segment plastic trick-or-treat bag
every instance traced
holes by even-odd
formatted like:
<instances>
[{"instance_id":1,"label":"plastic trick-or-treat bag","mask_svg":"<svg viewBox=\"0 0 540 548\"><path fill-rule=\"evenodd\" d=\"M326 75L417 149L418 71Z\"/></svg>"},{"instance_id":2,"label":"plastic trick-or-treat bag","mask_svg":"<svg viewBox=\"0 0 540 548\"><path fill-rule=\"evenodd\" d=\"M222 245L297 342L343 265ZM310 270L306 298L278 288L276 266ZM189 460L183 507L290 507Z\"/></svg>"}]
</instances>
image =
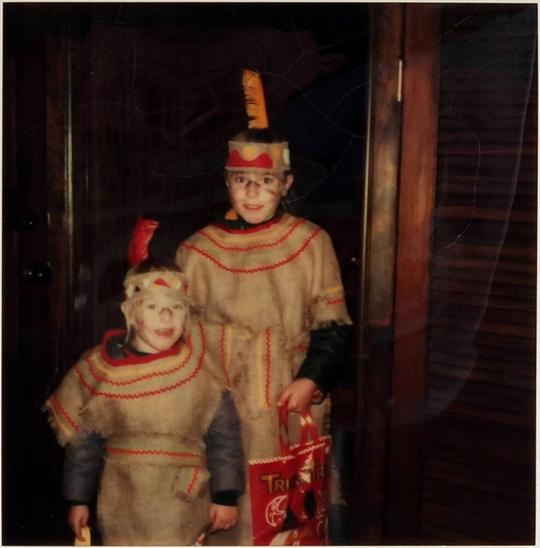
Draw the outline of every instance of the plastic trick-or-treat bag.
<instances>
[{"instance_id":1,"label":"plastic trick-or-treat bag","mask_svg":"<svg viewBox=\"0 0 540 548\"><path fill-rule=\"evenodd\" d=\"M331 444L330 436L319 437L316 426L310 413L294 414L300 421L300 444L289 446L288 439L288 412L285 405L279 411L281 455L276 457L249 461L249 475L254 545L327 545L327 515L326 511Z\"/></svg>"}]
</instances>

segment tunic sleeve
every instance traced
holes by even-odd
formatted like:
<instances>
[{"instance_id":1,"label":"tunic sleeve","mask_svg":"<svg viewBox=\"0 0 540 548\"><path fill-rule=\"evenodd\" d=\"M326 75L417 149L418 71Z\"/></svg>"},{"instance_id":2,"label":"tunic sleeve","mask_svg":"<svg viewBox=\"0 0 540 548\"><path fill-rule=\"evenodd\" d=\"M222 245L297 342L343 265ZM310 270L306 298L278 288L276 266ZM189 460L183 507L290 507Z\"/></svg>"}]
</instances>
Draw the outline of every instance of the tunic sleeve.
<instances>
[{"instance_id":1,"label":"tunic sleeve","mask_svg":"<svg viewBox=\"0 0 540 548\"><path fill-rule=\"evenodd\" d=\"M339 266L332 242L328 234L322 230L318 244L319 246L313 274L312 301L310 313L312 320L311 330L329 326L333 321L339 325L348 325L352 323L346 307L344 290Z\"/></svg>"},{"instance_id":2,"label":"tunic sleeve","mask_svg":"<svg viewBox=\"0 0 540 548\"><path fill-rule=\"evenodd\" d=\"M239 415L230 392L223 392L217 411L204 438L207 449L207 458L210 475L210 488L213 499L217 493L228 491L236 491L238 496L245 491L244 478L244 456Z\"/></svg>"},{"instance_id":3,"label":"tunic sleeve","mask_svg":"<svg viewBox=\"0 0 540 548\"><path fill-rule=\"evenodd\" d=\"M346 308L345 297L338 261L329 235L323 231L321 235L319 260L315 266L313 294L311 307L312 327L310 334L310 341L306 356L295 378L308 378L314 381L321 392L325 393L331 390L340 374L347 348L351 330L350 326L352 323Z\"/></svg>"},{"instance_id":4,"label":"tunic sleeve","mask_svg":"<svg viewBox=\"0 0 540 548\"><path fill-rule=\"evenodd\" d=\"M54 430L59 443L63 446L81 436L85 434L85 427L81 416L81 412L91 396L82 384L79 375L78 363L73 368L69 370L60 385L44 404L44 410L48 412L49 422Z\"/></svg>"},{"instance_id":5,"label":"tunic sleeve","mask_svg":"<svg viewBox=\"0 0 540 548\"><path fill-rule=\"evenodd\" d=\"M92 499L95 494L98 481L102 470L105 442L103 438L97 434L93 433L89 433L84 436L67 444L66 448L63 471L62 491L64 499L72 504L88 504Z\"/></svg>"}]
</instances>

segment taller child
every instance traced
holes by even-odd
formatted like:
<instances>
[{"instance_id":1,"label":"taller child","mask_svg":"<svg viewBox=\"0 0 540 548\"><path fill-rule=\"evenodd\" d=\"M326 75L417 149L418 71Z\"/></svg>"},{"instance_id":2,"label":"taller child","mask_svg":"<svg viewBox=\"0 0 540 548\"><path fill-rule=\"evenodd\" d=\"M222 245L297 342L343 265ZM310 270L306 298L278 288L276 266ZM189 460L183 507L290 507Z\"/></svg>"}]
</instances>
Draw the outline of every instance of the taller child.
<instances>
[{"instance_id":1,"label":"taller child","mask_svg":"<svg viewBox=\"0 0 540 548\"><path fill-rule=\"evenodd\" d=\"M350 320L346 307L340 271L331 239L323 229L304 219L293 216L283 211L279 205L293 183L288 142L268 127L261 82L257 73L244 71L243 83L247 101L249 129L235 136L229 143L229 154L226 166L226 183L232 208L222 219L197 232L179 246L175 260L190 280L189 294L195 303L203 307L207 321L228 323L230 329L247 327L262 334L242 367L225 367L227 380L233 393L241 418L246 459L263 458L278 454L278 406L287 405L290 411L300 412L311 408L321 433L327 433L329 425L329 399L325 397L339 373L338 361L345 349ZM240 521L235 530L216 534L211 540L217 544L252 544L249 496L244 496L240 506ZM228 333L224 332L223 343L226 347Z\"/></svg>"}]
</instances>

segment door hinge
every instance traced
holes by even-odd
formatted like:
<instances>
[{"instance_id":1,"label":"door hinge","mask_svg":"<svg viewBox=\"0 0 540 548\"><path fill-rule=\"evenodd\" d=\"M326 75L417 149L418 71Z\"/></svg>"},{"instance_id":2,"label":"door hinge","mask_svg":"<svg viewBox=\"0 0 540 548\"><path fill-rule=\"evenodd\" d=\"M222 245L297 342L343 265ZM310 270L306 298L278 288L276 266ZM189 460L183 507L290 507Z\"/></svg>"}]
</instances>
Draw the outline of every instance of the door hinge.
<instances>
[{"instance_id":1,"label":"door hinge","mask_svg":"<svg viewBox=\"0 0 540 548\"><path fill-rule=\"evenodd\" d=\"M402 102L402 89L403 67L403 60L399 58L398 67L397 89L397 102L400 103Z\"/></svg>"}]
</instances>

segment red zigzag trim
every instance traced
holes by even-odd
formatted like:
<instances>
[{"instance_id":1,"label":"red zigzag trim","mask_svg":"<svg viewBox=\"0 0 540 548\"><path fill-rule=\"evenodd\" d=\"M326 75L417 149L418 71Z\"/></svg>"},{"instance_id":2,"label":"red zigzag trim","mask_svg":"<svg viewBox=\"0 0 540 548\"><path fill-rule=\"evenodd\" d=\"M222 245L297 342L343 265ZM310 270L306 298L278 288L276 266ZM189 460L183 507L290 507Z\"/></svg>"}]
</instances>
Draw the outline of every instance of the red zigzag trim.
<instances>
[{"instance_id":1,"label":"red zigzag trim","mask_svg":"<svg viewBox=\"0 0 540 548\"><path fill-rule=\"evenodd\" d=\"M222 325L220 329L220 347L221 361L224 374L227 385L229 387L231 386L230 381L226 367L225 339L226 327L225 325Z\"/></svg>"},{"instance_id":2,"label":"red zigzag trim","mask_svg":"<svg viewBox=\"0 0 540 548\"><path fill-rule=\"evenodd\" d=\"M102 383L105 383L117 386L124 386L140 382L149 378L171 374L180 370L184 367L191 357L193 353L193 348L191 338L188 343L189 347L189 352L185 359L176 367L172 368L169 370L165 370L149 373L128 381L114 381L98 374L95 370L93 362L89 357L85 360L89 366L89 370L95 380Z\"/></svg>"},{"instance_id":3,"label":"red zigzag trim","mask_svg":"<svg viewBox=\"0 0 540 548\"><path fill-rule=\"evenodd\" d=\"M208 253L193 245L182 242L181 247L192 250L207 258L216 264L219 268L232 273L245 274L249 274L261 272L278 268L297 258L307 247L312 240L321 232L320 227L310 236L298 250L285 259L273 264L260 267L246 269L232 268L225 265Z\"/></svg>"},{"instance_id":4,"label":"red zigzag trim","mask_svg":"<svg viewBox=\"0 0 540 548\"><path fill-rule=\"evenodd\" d=\"M187 493L190 494L195 486L200 472L200 467L197 467L194 472L192 479L187 489Z\"/></svg>"},{"instance_id":5,"label":"red zigzag trim","mask_svg":"<svg viewBox=\"0 0 540 548\"><path fill-rule=\"evenodd\" d=\"M201 352L197 365L193 372L187 377L176 383L158 390L145 391L131 394L108 393L97 390L87 382L79 366L74 369L79 377L81 384L94 395L114 399L135 399L150 396L155 396L175 389L189 382L195 378L200 371L202 367L205 355L205 346L204 331L201 324L199 324L199 328L201 336L201 341L202 345Z\"/></svg>"},{"instance_id":6,"label":"red zigzag trim","mask_svg":"<svg viewBox=\"0 0 540 548\"><path fill-rule=\"evenodd\" d=\"M270 389L271 367L271 333L270 329L265 330L266 354L266 375L265 392L267 405L269 406L271 405L270 398Z\"/></svg>"},{"instance_id":7,"label":"red zigzag trim","mask_svg":"<svg viewBox=\"0 0 540 548\"><path fill-rule=\"evenodd\" d=\"M180 458L197 458L201 460L205 460L202 455L185 452L172 451L160 450L150 450L132 449L113 447L110 446L106 448L107 452L122 454L139 455L147 455L166 456L170 456Z\"/></svg>"},{"instance_id":8,"label":"red zigzag trim","mask_svg":"<svg viewBox=\"0 0 540 548\"><path fill-rule=\"evenodd\" d=\"M267 243L256 244L249 246L244 247L238 246L226 246L222 244L216 240L212 237L204 230L199 231L199 234L206 238L219 248L223 250L230 251L246 252L251 250L265 248L269 248L277 246L287 239L300 225L305 224L306 221L302 219L293 224L293 225L287 232L284 236L277 240L273 242Z\"/></svg>"},{"instance_id":9,"label":"red zigzag trim","mask_svg":"<svg viewBox=\"0 0 540 548\"><path fill-rule=\"evenodd\" d=\"M70 416L65 409L61 404L57 396L55 394L51 399L54 407L58 410L63 417L67 420L70 425L75 431L79 431L79 428L77 424Z\"/></svg>"}]
</instances>

